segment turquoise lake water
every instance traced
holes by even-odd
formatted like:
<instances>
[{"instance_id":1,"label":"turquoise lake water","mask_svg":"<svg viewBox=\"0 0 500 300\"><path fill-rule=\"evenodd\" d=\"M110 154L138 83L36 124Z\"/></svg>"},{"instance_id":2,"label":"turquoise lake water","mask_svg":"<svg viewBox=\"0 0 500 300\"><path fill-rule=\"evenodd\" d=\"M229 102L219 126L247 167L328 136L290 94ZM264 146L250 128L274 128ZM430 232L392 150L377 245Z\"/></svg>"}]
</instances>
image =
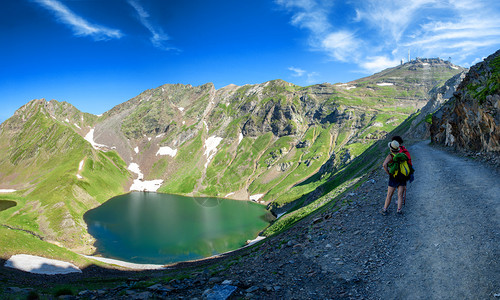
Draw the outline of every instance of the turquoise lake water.
<instances>
[{"instance_id":1,"label":"turquoise lake water","mask_svg":"<svg viewBox=\"0 0 500 300\"><path fill-rule=\"evenodd\" d=\"M157 193L134 192L112 198L99 207L89 211L84 215L84 219L88 226L88 231L96 240L97 253L105 257L137 263L162 264L197 259L233 250L245 245L246 240L254 239L268 224L269 213L264 206L252 202L213 198L199 198Z\"/></svg>"}]
</instances>

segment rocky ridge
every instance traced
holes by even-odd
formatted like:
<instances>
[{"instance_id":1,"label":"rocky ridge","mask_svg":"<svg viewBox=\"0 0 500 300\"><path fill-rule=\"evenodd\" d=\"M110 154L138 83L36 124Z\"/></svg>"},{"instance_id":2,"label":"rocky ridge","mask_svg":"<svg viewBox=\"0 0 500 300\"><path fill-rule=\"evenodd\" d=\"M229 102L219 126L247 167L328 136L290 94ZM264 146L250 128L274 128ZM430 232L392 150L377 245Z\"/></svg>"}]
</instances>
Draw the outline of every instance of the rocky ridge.
<instances>
[{"instance_id":1,"label":"rocky ridge","mask_svg":"<svg viewBox=\"0 0 500 300\"><path fill-rule=\"evenodd\" d=\"M431 134L433 142L466 151L485 152L499 156L500 150L500 50L471 68L457 89L453 96L439 111L434 114L432 119Z\"/></svg>"},{"instance_id":2,"label":"rocky ridge","mask_svg":"<svg viewBox=\"0 0 500 300\"><path fill-rule=\"evenodd\" d=\"M423 108L419 110L418 114L413 121L408 132L408 137L415 139L426 139L430 138L430 129L432 121L432 114L442 107L442 105L452 97L459 85L465 77L466 72L462 72L447 80L441 87L435 87L429 92L430 98L427 104Z\"/></svg>"}]
</instances>

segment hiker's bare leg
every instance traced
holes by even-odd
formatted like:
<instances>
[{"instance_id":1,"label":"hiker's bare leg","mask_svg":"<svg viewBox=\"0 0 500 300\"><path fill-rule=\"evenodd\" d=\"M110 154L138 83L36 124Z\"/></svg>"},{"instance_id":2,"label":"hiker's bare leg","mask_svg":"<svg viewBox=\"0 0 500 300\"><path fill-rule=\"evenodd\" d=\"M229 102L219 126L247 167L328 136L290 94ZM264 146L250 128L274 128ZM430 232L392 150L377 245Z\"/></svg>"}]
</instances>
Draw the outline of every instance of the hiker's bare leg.
<instances>
[{"instance_id":1,"label":"hiker's bare leg","mask_svg":"<svg viewBox=\"0 0 500 300\"><path fill-rule=\"evenodd\" d=\"M397 201L398 211L400 211L402 209L403 199L404 192L406 187L404 186L399 186L398 189L398 203Z\"/></svg>"},{"instance_id":2,"label":"hiker's bare leg","mask_svg":"<svg viewBox=\"0 0 500 300\"><path fill-rule=\"evenodd\" d=\"M391 202L391 199L395 190L395 188L389 186L388 189L386 198L384 206L384 210L387 210Z\"/></svg>"}]
</instances>

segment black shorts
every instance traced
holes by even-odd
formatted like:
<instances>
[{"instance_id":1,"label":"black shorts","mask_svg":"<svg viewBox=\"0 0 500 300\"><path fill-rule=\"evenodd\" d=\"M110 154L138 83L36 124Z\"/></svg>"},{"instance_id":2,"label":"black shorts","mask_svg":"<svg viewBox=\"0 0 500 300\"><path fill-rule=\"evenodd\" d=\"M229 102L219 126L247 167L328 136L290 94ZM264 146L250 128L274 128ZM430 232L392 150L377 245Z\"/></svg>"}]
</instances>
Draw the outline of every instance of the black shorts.
<instances>
[{"instance_id":1,"label":"black shorts","mask_svg":"<svg viewBox=\"0 0 500 300\"><path fill-rule=\"evenodd\" d=\"M394 176L389 176L389 179L388 186L395 188L397 188L399 186L406 186L406 180L404 179L398 178L392 177Z\"/></svg>"}]
</instances>

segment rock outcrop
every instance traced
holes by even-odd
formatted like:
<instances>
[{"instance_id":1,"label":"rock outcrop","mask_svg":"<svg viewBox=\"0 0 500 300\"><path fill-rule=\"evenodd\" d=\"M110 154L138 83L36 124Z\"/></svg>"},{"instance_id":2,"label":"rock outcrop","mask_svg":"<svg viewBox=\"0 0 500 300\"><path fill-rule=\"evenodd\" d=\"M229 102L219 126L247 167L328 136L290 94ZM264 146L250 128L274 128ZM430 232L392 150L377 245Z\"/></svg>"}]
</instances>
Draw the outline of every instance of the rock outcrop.
<instances>
[{"instance_id":1,"label":"rock outcrop","mask_svg":"<svg viewBox=\"0 0 500 300\"><path fill-rule=\"evenodd\" d=\"M478 152L488 152L500 156L500 50L472 67L450 100L438 111L432 116L431 137L433 142L460 150Z\"/></svg>"},{"instance_id":2,"label":"rock outcrop","mask_svg":"<svg viewBox=\"0 0 500 300\"><path fill-rule=\"evenodd\" d=\"M433 88L429 93L430 97L431 97L428 103L421 109L419 114L413 120L407 135L408 138L419 139L426 139L430 138L430 129L433 112L434 114L448 100L452 97L458 86L465 77L466 72L464 71L454 76L445 82L442 86Z\"/></svg>"}]
</instances>

